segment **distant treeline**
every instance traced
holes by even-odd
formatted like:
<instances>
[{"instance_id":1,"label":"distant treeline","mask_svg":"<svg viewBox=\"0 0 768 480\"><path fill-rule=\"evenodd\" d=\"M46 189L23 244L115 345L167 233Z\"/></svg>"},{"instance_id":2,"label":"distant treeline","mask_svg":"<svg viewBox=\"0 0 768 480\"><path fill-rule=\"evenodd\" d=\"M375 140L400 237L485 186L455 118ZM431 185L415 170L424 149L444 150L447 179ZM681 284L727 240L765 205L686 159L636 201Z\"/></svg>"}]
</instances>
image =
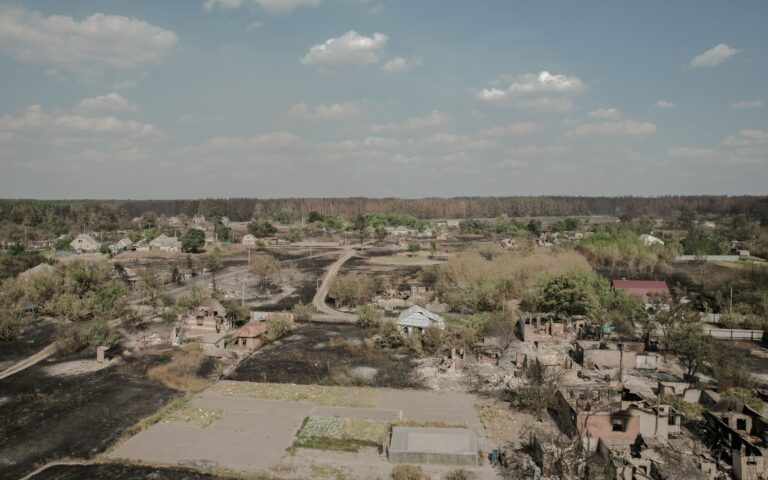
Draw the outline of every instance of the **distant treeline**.
<instances>
[{"instance_id":1,"label":"distant treeline","mask_svg":"<svg viewBox=\"0 0 768 480\"><path fill-rule=\"evenodd\" d=\"M391 198L302 198L268 199L240 198L188 200L0 200L0 225L7 227L27 227L60 232L73 228L86 229L123 228L130 225L130 219L149 212L167 216L184 214L190 216L200 213L207 215L212 212L229 217L233 221L247 221L253 218L265 218L283 210L293 210L298 218L307 218L312 211L323 215L336 214L349 219L360 213L397 214L411 215L419 219L440 218L493 218L505 215L510 217L606 215L633 218L645 215L667 217L674 214L713 215L745 214L764 225L768 224L768 196L686 196L630 197L512 196L508 197L467 197L411 199Z\"/></svg>"}]
</instances>

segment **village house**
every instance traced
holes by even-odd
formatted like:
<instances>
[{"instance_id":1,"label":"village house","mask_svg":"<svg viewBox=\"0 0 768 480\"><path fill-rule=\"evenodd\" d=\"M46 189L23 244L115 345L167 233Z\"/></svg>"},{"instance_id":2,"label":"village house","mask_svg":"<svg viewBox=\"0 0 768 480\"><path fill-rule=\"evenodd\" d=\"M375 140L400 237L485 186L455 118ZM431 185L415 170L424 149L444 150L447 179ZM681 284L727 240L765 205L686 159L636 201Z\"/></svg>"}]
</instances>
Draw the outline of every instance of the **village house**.
<instances>
[{"instance_id":1,"label":"village house","mask_svg":"<svg viewBox=\"0 0 768 480\"><path fill-rule=\"evenodd\" d=\"M149 244L151 250L157 250L167 252L179 252L181 249L181 242L175 237L169 237L163 234L152 240Z\"/></svg>"},{"instance_id":2,"label":"village house","mask_svg":"<svg viewBox=\"0 0 768 480\"><path fill-rule=\"evenodd\" d=\"M184 222L180 217L176 216L171 216L168 220L168 225L175 228L180 228L185 226Z\"/></svg>"},{"instance_id":3,"label":"village house","mask_svg":"<svg viewBox=\"0 0 768 480\"><path fill-rule=\"evenodd\" d=\"M445 323L442 317L423 308L417 305L415 305L401 312L396 323L404 333L409 334L416 332L422 332L431 326L441 329L445 329Z\"/></svg>"},{"instance_id":4,"label":"village house","mask_svg":"<svg viewBox=\"0 0 768 480\"><path fill-rule=\"evenodd\" d=\"M626 389L620 384L561 386L556 395L556 407L560 426L567 435L578 435L584 442L588 449L595 450L599 440L609 446L620 445L632 445L640 434L645 438L666 439L680 434L681 415L668 405L648 402L640 395Z\"/></svg>"},{"instance_id":5,"label":"village house","mask_svg":"<svg viewBox=\"0 0 768 480\"><path fill-rule=\"evenodd\" d=\"M255 236L251 234L247 234L243 236L242 240L242 244L244 245L251 246L255 246L257 242L257 240Z\"/></svg>"},{"instance_id":6,"label":"village house","mask_svg":"<svg viewBox=\"0 0 768 480\"><path fill-rule=\"evenodd\" d=\"M612 282L612 291L622 291L628 294L640 297L649 309L653 304L650 297L654 294L669 295L669 289L665 281L615 279Z\"/></svg>"},{"instance_id":7,"label":"village house","mask_svg":"<svg viewBox=\"0 0 768 480\"><path fill-rule=\"evenodd\" d=\"M109 250L111 254L115 255L124 251L133 250L134 248L134 242L128 238L124 238L116 243L109 246Z\"/></svg>"},{"instance_id":8,"label":"village house","mask_svg":"<svg viewBox=\"0 0 768 480\"><path fill-rule=\"evenodd\" d=\"M234 332L233 336L236 347L252 350L260 347L263 343L260 337L267 331L268 325L266 322L262 322L252 320Z\"/></svg>"},{"instance_id":9,"label":"village house","mask_svg":"<svg viewBox=\"0 0 768 480\"><path fill-rule=\"evenodd\" d=\"M88 234L79 234L75 239L70 242L72 249L80 253L96 252L99 250L100 244Z\"/></svg>"},{"instance_id":10,"label":"village house","mask_svg":"<svg viewBox=\"0 0 768 480\"><path fill-rule=\"evenodd\" d=\"M203 302L197 307L182 315L182 325L184 332L191 336L213 333L228 333L231 328L231 323L226 317L226 311L219 301L209 298Z\"/></svg>"}]
</instances>

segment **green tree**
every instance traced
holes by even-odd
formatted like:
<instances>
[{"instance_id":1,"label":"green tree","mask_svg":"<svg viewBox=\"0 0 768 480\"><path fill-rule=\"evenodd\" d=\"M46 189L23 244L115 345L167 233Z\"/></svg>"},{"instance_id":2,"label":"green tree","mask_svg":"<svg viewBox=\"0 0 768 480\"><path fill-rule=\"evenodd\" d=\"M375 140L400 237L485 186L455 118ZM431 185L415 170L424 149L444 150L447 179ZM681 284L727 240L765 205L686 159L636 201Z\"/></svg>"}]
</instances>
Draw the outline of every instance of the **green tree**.
<instances>
[{"instance_id":1,"label":"green tree","mask_svg":"<svg viewBox=\"0 0 768 480\"><path fill-rule=\"evenodd\" d=\"M148 304L151 305L153 314L155 313L159 297L162 287L162 282L156 271L150 266L139 271L139 288L142 295L147 301Z\"/></svg>"},{"instance_id":2,"label":"green tree","mask_svg":"<svg viewBox=\"0 0 768 480\"><path fill-rule=\"evenodd\" d=\"M414 253L419 252L421 249L421 245L418 243L410 243L408 246L408 248L409 252Z\"/></svg>"},{"instance_id":3,"label":"green tree","mask_svg":"<svg viewBox=\"0 0 768 480\"><path fill-rule=\"evenodd\" d=\"M218 291L217 290L216 281L216 276L218 272L222 269L224 265L223 261L221 257L221 252L218 247L213 249L210 253L206 255L203 261L204 268L208 270L211 274L212 278L212 287L214 292Z\"/></svg>"},{"instance_id":4,"label":"green tree","mask_svg":"<svg viewBox=\"0 0 768 480\"><path fill-rule=\"evenodd\" d=\"M205 244L205 233L198 229L188 229L182 239L182 251L188 253L199 253Z\"/></svg>"},{"instance_id":5,"label":"green tree","mask_svg":"<svg viewBox=\"0 0 768 480\"><path fill-rule=\"evenodd\" d=\"M267 220L252 220L247 226L247 231L256 237L261 238L272 236L277 233L277 229L272 223Z\"/></svg>"},{"instance_id":6,"label":"green tree","mask_svg":"<svg viewBox=\"0 0 768 480\"><path fill-rule=\"evenodd\" d=\"M535 236L539 236L542 232L542 222L537 219L530 219L526 227L529 232Z\"/></svg>"},{"instance_id":7,"label":"green tree","mask_svg":"<svg viewBox=\"0 0 768 480\"><path fill-rule=\"evenodd\" d=\"M387 236L387 232L385 228L381 227L377 227L374 232L374 234L376 238L379 242L383 241Z\"/></svg>"},{"instance_id":8,"label":"green tree","mask_svg":"<svg viewBox=\"0 0 768 480\"><path fill-rule=\"evenodd\" d=\"M365 304L357 307L356 312L359 318L358 325L364 328L379 328L384 313L381 310L370 304Z\"/></svg>"},{"instance_id":9,"label":"green tree","mask_svg":"<svg viewBox=\"0 0 768 480\"><path fill-rule=\"evenodd\" d=\"M304 237L304 231L300 228L291 228L288 233L287 238L289 242L294 243L302 241Z\"/></svg>"},{"instance_id":10,"label":"green tree","mask_svg":"<svg viewBox=\"0 0 768 480\"><path fill-rule=\"evenodd\" d=\"M353 224L353 229L356 234L360 239L360 244L362 246L369 233L368 228L368 223L366 218L364 214L360 214L355 217Z\"/></svg>"},{"instance_id":11,"label":"green tree","mask_svg":"<svg viewBox=\"0 0 768 480\"><path fill-rule=\"evenodd\" d=\"M257 255L252 258L250 268L250 272L256 277L258 286L263 289L267 288L280 282L281 276L281 271L279 261L275 258L269 255Z\"/></svg>"},{"instance_id":12,"label":"green tree","mask_svg":"<svg viewBox=\"0 0 768 480\"><path fill-rule=\"evenodd\" d=\"M554 277L548 276L541 279L529 301L537 311L551 313L562 316L583 315L594 316L600 312L601 306L601 297L609 292L608 283L597 277L576 270Z\"/></svg>"}]
</instances>

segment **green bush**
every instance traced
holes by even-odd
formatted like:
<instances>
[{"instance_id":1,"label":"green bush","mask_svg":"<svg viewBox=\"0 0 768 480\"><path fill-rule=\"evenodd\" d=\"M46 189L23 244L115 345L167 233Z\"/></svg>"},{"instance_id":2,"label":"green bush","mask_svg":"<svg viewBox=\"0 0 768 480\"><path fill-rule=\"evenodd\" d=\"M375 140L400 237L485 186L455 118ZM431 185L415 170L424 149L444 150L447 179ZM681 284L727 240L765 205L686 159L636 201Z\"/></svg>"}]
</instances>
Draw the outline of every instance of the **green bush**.
<instances>
[{"instance_id":1,"label":"green bush","mask_svg":"<svg viewBox=\"0 0 768 480\"><path fill-rule=\"evenodd\" d=\"M22 325L20 318L16 313L5 308L1 308L0 311L0 341L9 341L13 340L21 333Z\"/></svg>"},{"instance_id":2,"label":"green bush","mask_svg":"<svg viewBox=\"0 0 768 480\"><path fill-rule=\"evenodd\" d=\"M284 336L291 331L292 325L290 321L284 318L272 318L267 321L267 329L263 336L266 343L272 342Z\"/></svg>"},{"instance_id":3,"label":"green bush","mask_svg":"<svg viewBox=\"0 0 768 480\"><path fill-rule=\"evenodd\" d=\"M381 325L381 321L383 317L382 311L370 304L360 305L356 310L356 312L359 318L358 325L363 328L377 328Z\"/></svg>"},{"instance_id":4,"label":"green bush","mask_svg":"<svg viewBox=\"0 0 768 480\"><path fill-rule=\"evenodd\" d=\"M60 339L58 345L59 351L65 355L76 353L81 351L92 354L95 353L97 347L104 346L110 347L115 344L117 337L105 321L88 321L90 322L76 323L66 325L60 328L59 333Z\"/></svg>"},{"instance_id":5,"label":"green bush","mask_svg":"<svg viewBox=\"0 0 768 480\"><path fill-rule=\"evenodd\" d=\"M392 321L383 321L379 328L379 345L383 348L391 348L393 349L402 347L404 344L404 339L397 325Z\"/></svg>"}]
</instances>

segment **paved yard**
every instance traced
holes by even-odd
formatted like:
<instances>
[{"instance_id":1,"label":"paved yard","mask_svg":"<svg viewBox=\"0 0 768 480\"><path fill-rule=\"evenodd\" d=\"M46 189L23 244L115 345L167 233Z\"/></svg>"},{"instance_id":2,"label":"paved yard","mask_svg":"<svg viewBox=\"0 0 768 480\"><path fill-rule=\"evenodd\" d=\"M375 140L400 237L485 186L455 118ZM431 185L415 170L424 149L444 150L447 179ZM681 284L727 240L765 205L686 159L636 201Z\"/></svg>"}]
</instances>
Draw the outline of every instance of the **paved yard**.
<instances>
[{"instance_id":1,"label":"paved yard","mask_svg":"<svg viewBox=\"0 0 768 480\"><path fill-rule=\"evenodd\" d=\"M210 424L166 419L141 432L117 447L107 455L111 458L178 466L195 466L247 472L277 472L290 478L322 478L326 472L335 478L387 478L393 466L373 448L365 448L356 453L334 452L306 449L289 450L295 435L306 416L338 417L393 422L423 423L467 426L477 433L481 449L485 450L485 433L474 405L477 398L472 395L453 392L446 392L382 389L365 389L364 396L372 400L359 408L349 406L340 395L340 405L328 404L326 397L323 406L308 400L297 401L255 398L253 390L232 388L236 382L226 382L201 393L192 400L187 411L220 412ZM486 465L475 469L481 478L495 478L495 472ZM446 472L458 467L429 466L429 471ZM259 396L273 396L268 390L270 385L260 385Z\"/></svg>"}]
</instances>

